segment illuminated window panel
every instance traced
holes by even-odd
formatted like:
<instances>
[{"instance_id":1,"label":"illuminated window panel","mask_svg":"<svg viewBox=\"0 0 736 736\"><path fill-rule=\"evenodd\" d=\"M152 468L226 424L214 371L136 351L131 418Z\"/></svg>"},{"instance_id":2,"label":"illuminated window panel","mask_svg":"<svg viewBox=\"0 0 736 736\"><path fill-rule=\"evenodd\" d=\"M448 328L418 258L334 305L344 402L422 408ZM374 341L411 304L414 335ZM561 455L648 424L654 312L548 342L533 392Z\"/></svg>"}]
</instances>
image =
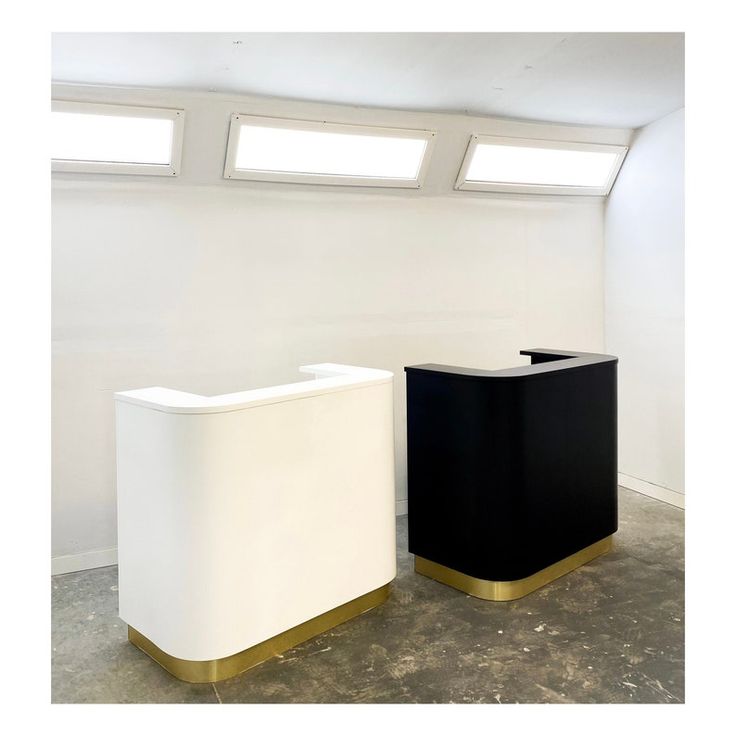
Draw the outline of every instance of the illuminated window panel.
<instances>
[{"instance_id":1,"label":"illuminated window panel","mask_svg":"<svg viewBox=\"0 0 736 736\"><path fill-rule=\"evenodd\" d=\"M52 105L50 146L53 171L86 173L113 173L175 176L179 173L184 114L181 110L156 109L59 101L54 101Z\"/></svg>"},{"instance_id":2,"label":"illuminated window panel","mask_svg":"<svg viewBox=\"0 0 736 736\"><path fill-rule=\"evenodd\" d=\"M379 128L258 117L235 114L232 118L224 176L230 178L291 183L310 183L334 185L420 188L423 181L434 133L429 131Z\"/></svg>"},{"instance_id":3,"label":"illuminated window panel","mask_svg":"<svg viewBox=\"0 0 736 736\"><path fill-rule=\"evenodd\" d=\"M556 194L606 196L610 191L627 151L626 146L556 142L473 135L455 187L461 190L539 194Z\"/></svg>"}]
</instances>

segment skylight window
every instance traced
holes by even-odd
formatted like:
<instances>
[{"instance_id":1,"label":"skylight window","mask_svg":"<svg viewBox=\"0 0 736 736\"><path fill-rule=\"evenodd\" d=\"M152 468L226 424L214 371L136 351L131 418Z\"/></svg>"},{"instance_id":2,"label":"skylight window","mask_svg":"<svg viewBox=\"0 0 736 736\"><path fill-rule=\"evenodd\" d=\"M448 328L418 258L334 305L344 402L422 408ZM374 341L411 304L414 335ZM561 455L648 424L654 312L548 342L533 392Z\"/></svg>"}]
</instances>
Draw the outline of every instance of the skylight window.
<instances>
[{"instance_id":1,"label":"skylight window","mask_svg":"<svg viewBox=\"0 0 736 736\"><path fill-rule=\"evenodd\" d=\"M422 186L434 133L429 131L381 128L259 117L236 114L232 116L224 176L230 178L296 183L417 188Z\"/></svg>"},{"instance_id":2,"label":"skylight window","mask_svg":"<svg viewBox=\"0 0 736 736\"><path fill-rule=\"evenodd\" d=\"M624 146L494 137L477 135L472 138L456 184L457 189L478 191L605 196L609 193L628 149Z\"/></svg>"},{"instance_id":3,"label":"skylight window","mask_svg":"<svg viewBox=\"0 0 736 736\"><path fill-rule=\"evenodd\" d=\"M180 169L184 111L178 110L132 107L61 101L53 101L51 117L51 154L53 171L95 173L115 173L176 176Z\"/></svg>"}]
</instances>

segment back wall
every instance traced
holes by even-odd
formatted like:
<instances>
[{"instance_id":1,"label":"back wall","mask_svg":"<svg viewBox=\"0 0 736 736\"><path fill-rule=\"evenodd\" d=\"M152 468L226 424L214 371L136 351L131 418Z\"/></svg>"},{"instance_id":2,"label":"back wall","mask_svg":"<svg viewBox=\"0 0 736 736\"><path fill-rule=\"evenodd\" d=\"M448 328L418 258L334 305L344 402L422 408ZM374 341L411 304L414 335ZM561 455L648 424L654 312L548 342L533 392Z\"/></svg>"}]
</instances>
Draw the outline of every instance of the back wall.
<instances>
[{"instance_id":1,"label":"back wall","mask_svg":"<svg viewBox=\"0 0 736 736\"><path fill-rule=\"evenodd\" d=\"M535 346L602 352L604 345L603 258L603 206L601 200L498 196L439 191L399 192L290 185L263 185L211 179L195 161L204 152L189 138L185 140L185 174L179 180L95 175L54 175L52 197L53 257L53 539L54 573L115 562L116 518L113 391L158 385L209 395L304 379L295 369L305 363L339 362L394 370L397 486L397 513L406 513L404 365L429 362L496 368L527 363L517 351ZM205 96L176 93L176 98L147 103L187 107L187 125L214 113ZM144 105L154 93L110 91L97 100ZM222 109L221 166L231 101L215 98ZM412 126L411 114L403 124L393 112L390 124ZM462 116L423 116L430 119L457 118L467 126ZM457 135L459 157L467 136ZM100 94L87 88L74 96Z\"/></svg>"}]
</instances>

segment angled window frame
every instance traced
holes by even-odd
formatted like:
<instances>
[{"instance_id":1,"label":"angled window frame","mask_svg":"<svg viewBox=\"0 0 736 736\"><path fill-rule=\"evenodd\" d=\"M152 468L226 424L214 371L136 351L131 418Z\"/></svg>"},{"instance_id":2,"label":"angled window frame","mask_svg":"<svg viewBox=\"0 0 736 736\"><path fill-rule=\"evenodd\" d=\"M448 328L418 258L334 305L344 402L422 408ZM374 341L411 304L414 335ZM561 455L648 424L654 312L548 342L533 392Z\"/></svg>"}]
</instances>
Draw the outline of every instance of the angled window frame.
<instances>
[{"instance_id":1,"label":"angled window frame","mask_svg":"<svg viewBox=\"0 0 736 736\"><path fill-rule=\"evenodd\" d=\"M627 154L629 146L623 145L581 142L473 134L469 142L454 188L459 191L534 194L543 194L604 197L609 194ZM466 179L476 149L480 144L503 145L525 148L537 148L576 151L615 153L617 157L604 186L598 187L586 186L509 183L472 180Z\"/></svg>"},{"instance_id":2,"label":"angled window frame","mask_svg":"<svg viewBox=\"0 0 736 736\"><path fill-rule=\"evenodd\" d=\"M176 176L180 175L184 132L185 111L181 109L118 105L54 99L51 104L51 112L61 112L136 118L168 119L173 121L171 148L171 158L169 164L61 159L51 159L51 172L118 174L158 176Z\"/></svg>"},{"instance_id":3,"label":"angled window frame","mask_svg":"<svg viewBox=\"0 0 736 736\"><path fill-rule=\"evenodd\" d=\"M347 186L420 189L423 185L427 174L437 132L431 130L368 126L360 124L347 124L324 121L259 116L242 113L233 113L231 117L223 175L224 179L230 179L269 182ZM325 174L308 172L274 171L236 168L237 155L239 146L241 127L249 123L261 127L283 128L302 131L342 133L372 137L420 139L425 140L425 146L416 179L367 176Z\"/></svg>"}]
</instances>

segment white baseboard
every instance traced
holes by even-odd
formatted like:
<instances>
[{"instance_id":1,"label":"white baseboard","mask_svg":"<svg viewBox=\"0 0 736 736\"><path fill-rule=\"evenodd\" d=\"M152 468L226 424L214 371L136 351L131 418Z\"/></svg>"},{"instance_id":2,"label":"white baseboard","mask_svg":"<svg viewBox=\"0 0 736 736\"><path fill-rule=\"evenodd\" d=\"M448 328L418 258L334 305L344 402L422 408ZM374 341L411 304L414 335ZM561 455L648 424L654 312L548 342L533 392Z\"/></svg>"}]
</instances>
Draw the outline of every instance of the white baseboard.
<instances>
[{"instance_id":1,"label":"white baseboard","mask_svg":"<svg viewBox=\"0 0 736 736\"><path fill-rule=\"evenodd\" d=\"M618 484L621 486L639 493L664 502L682 509L685 509L685 494L654 484L648 482L619 472L618 477Z\"/></svg>"},{"instance_id":2,"label":"white baseboard","mask_svg":"<svg viewBox=\"0 0 736 736\"><path fill-rule=\"evenodd\" d=\"M402 516L408 514L408 499L402 499L400 500L396 500L396 516Z\"/></svg>"},{"instance_id":3,"label":"white baseboard","mask_svg":"<svg viewBox=\"0 0 736 736\"><path fill-rule=\"evenodd\" d=\"M54 557L51 561L51 575L57 575L84 570L113 565L117 564L117 548L106 548L108 549L96 550L78 554Z\"/></svg>"}]
</instances>

